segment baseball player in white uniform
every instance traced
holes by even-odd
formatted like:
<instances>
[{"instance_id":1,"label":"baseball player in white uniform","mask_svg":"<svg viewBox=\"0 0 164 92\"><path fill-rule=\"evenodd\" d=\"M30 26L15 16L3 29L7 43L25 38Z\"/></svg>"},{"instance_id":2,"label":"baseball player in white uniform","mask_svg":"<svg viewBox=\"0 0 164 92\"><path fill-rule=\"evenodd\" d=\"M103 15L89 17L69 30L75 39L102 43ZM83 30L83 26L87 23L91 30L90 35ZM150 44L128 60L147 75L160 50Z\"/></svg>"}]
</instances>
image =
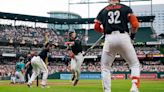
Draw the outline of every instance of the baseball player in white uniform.
<instances>
[{"instance_id":1,"label":"baseball player in white uniform","mask_svg":"<svg viewBox=\"0 0 164 92\"><path fill-rule=\"evenodd\" d=\"M75 30L74 29L70 29L72 30L69 30L70 43L68 48L69 52L68 50L69 55L71 58L71 67L72 75L72 79L71 79L73 83L73 86L76 86L79 80L81 71L81 66L84 60L84 58L82 52L82 47L81 42L76 36Z\"/></svg>"},{"instance_id":2,"label":"baseball player in white uniform","mask_svg":"<svg viewBox=\"0 0 164 92\"><path fill-rule=\"evenodd\" d=\"M138 21L136 17L133 13L131 8L125 5L119 3L119 0L107 0L109 1L109 5L108 5L100 11L95 21L94 27L95 31L99 32L104 33L105 37L104 47L103 48L101 60L102 74L102 80L104 92L111 92L111 74L110 69L111 71L111 66L115 58L116 54L120 54L129 64L129 66L131 70L132 85L130 91L131 92L139 92L139 88L140 80L139 81L140 75L140 70L139 65L140 67L139 61L135 52L135 50L131 42L131 38L133 40L139 26L139 25ZM130 29L131 34L129 37L128 21L131 25L131 31ZM102 28L101 26L102 24Z\"/></svg>"},{"instance_id":3,"label":"baseball player in white uniform","mask_svg":"<svg viewBox=\"0 0 164 92\"><path fill-rule=\"evenodd\" d=\"M41 85L42 88L48 87L47 84L48 70L46 65L44 61L46 59L47 55L47 54L49 51L49 46L50 48L49 44L48 42L45 46L44 51L43 49L39 55L38 56L36 51L35 53L35 51L30 54L34 56L33 57L31 60L31 64L33 68L33 73L30 79L27 84L29 88L30 87L31 87L32 82L34 81L39 74L43 73Z\"/></svg>"}]
</instances>

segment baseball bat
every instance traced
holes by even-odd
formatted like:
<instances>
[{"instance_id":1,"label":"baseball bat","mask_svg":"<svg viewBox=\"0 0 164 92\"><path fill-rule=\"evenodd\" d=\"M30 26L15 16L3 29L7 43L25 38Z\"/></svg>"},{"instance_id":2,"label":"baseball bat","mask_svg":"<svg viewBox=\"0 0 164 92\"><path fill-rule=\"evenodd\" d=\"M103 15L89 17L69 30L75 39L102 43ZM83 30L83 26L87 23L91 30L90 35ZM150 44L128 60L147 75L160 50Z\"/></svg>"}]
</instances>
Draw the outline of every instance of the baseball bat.
<instances>
[{"instance_id":1,"label":"baseball bat","mask_svg":"<svg viewBox=\"0 0 164 92\"><path fill-rule=\"evenodd\" d=\"M102 35L92 46L88 49L86 50L88 51L84 51L86 52L82 55L84 56L91 50L99 43L100 43L100 42L105 36L106 35Z\"/></svg>"},{"instance_id":2,"label":"baseball bat","mask_svg":"<svg viewBox=\"0 0 164 92\"><path fill-rule=\"evenodd\" d=\"M37 88L39 85L39 77L37 75Z\"/></svg>"}]
</instances>

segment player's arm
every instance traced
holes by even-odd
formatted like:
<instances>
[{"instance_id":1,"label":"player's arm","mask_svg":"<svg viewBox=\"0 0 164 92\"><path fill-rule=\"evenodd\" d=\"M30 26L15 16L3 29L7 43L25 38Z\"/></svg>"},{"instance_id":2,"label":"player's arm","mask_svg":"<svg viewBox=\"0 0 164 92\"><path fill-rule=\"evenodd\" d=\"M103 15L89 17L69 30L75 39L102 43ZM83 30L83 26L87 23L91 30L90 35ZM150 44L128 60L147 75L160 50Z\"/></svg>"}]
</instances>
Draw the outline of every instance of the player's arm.
<instances>
[{"instance_id":1,"label":"player's arm","mask_svg":"<svg viewBox=\"0 0 164 92\"><path fill-rule=\"evenodd\" d=\"M75 56L76 55L72 52L71 47L73 43L74 45L74 42L70 42L67 44L67 48L66 48L68 52L68 54L70 58L74 58Z\"/></svg>"},{"instance_id":2,"label":"player's arm","mask_svg":"<svg viewBox=\"0 0 164 92\"><path fill-rule=\"evenodd\" d=\"M134 14L130 13L129 15L128 13L128 18L131 25L131 29L132 33L136 33L138 28L139 28L139 23L137 18Z\"/></svg>"},{"instance_id":3,"label":"player's arm","mask_svg":"<svg viewBox=\"0 0 164 92\"><path fill-rule=\"evenodd\" d=\"M70 58L75 58L75 54L70 50L68 50L68 54Z\"/></svg>"},{"instance_id":4,"label":"player's arm","mask_svg":"<svg viewBox=\"0 0 164 92\"><path fill-rule=\"evenodd\" d=\"M94 22L94 29L96 32L103 33L104 31L102 27L101 26L101 22L99 20L95 19Z\"/></svg>"},{"instance_id":5,"label":"player's arm","mask_svg":"<svg viewBox=\"0 0 164 92\"><path fill-rule=\"evenodd\" d=\"M27 68L31 62L28 61L25 66Z\"/></svg>"},{"instance_id":6,"label":"player's arm","mask_svg":"<svg viewBox=\"0 0 164 92\"><path fill-rule=\"evenodd\" d=\"M130 13L129 12L128 17L131 27L131 35L130 36L133 41L135 36L135 35L139 27L139 23L137 18L134 14Z\"/></svg>"},{"instance_id":7,"label":"player's arm","mask_svg":"<svg viewBox=\"0 0 164 92\"><path fill-rule=\"evenodd\" d=\"M25 73L25 69L23 68L22 67L21 71L24 76Z\"/></svg>"},{"instance_id":8,"label":"player's arm","mask_svg":"<svg viewBox=\"0 0 164 92\"><path fill-rule=\"evenodd\" d=\"M24 70L25 66L26 65L22 64L21 71L24 76L25 72L25 68Z\"/></svg>"}]
</instances>

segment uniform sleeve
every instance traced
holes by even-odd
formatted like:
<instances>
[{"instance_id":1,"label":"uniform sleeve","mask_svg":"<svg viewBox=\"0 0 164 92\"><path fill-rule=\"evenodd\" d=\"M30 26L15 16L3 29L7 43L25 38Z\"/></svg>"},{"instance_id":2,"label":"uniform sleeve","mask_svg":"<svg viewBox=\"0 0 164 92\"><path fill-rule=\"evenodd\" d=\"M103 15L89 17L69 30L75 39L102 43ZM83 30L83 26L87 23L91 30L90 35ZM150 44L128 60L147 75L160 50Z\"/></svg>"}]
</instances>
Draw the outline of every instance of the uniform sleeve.
<instances>
[{"instance_id":1,"label":"uniform sleeve","mask_svg":"<svg viewBox=\"0 0 164 92\"><path fill-rule=\"evenodd\" d=\"M21 62L19 65L20 70L23 69L23 64Z\"/></svg>"},{"instance_id":2,"label":"uniform sleeve","mask_svg":"<svg viewBox=\"0 0 164 92\"><path fill-rule=\"evenodd\" d=\"M72 50L72 44L67 44L67 50Z\"/></svg>"},{"instance_id":3,"label":"uniform sleeve","mask_svg":"<svg viewBox=\"0 0 164 92\"><path fill-rule=\"evenodd\" d=\"M25 68L25 64L23 62L23 68Z\"/></svg>"},{"instance_id":4,"label":"uniform sleeve","mask_svg":"<svg viewBox=\"0 0 164 92\"><path fill-rule=\"evenodd\" d=\"M78 39L79 40L75 40L75 44L80 45L81 45L81 41Z\"/></svg>"},{"instance_id":5,"label":"uniform sleeve","mask_svg":"<svg viewBox=\"0 0 164 92\"><path fill-rule=\"evenodd\" d=\"M104 9L102 9L97 16L96 19L101 22L103 21L103 18L102 13Z\"/></svg>"},{"instance_id":6,"label":"uniform sleeve","mask_svg":"<svg viewBox=\"0 0 164 92\"><path fill-rule=\"evenodd\" d=\"M132 10L129 6L127 9L127 14L132 13L134 12Z\"/></svg>"}]
</instances>

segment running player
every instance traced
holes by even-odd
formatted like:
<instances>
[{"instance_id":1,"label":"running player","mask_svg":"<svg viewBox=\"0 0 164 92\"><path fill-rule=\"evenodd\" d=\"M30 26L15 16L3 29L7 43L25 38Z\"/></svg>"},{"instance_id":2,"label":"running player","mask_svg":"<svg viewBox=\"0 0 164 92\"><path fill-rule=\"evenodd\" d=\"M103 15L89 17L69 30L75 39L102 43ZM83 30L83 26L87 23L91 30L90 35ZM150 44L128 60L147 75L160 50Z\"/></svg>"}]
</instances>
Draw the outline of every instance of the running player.
<instances>
[{"instance_id":1,"label":"running player","mask_svg":"<svg viewBox=\"0 0 164 92\"><path fill-rule=\"evenodd\" d=\"M81 71L81 64L83 63L84 59L83 55L82 54L82 48L81 41L77 38L76 33L74 29L70 29L69 32L70 43L71 42L69 45L69 49L68 47L69 52L68 50L69 55L71 58L71 67L72 75L72 79L71 79L73 83L73 86L76 86L79 80Z\"/></svg>"}]
</instances>

